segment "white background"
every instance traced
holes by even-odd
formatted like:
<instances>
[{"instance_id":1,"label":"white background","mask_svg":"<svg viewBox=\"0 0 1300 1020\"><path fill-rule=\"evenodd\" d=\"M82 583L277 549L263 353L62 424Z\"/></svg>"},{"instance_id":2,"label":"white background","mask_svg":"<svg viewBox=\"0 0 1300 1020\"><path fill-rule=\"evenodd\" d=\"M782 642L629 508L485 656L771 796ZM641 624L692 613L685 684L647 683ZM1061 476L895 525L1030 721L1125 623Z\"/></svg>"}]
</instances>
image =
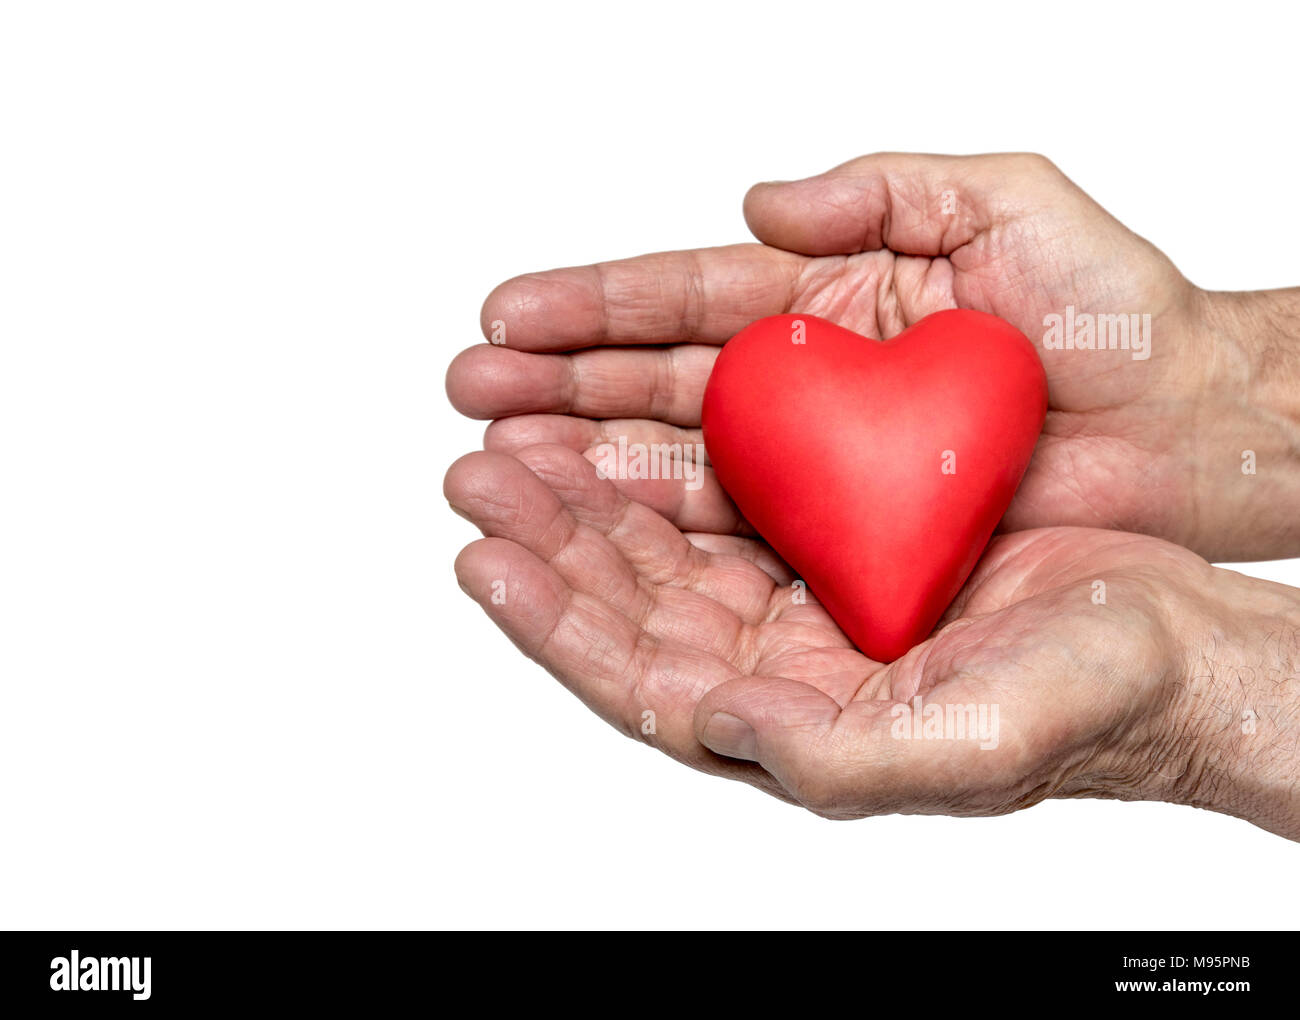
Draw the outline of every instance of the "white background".
<instances>
[{"instance_id":1,"label":"white background","mask_svg":"<svg viewBox=\"0 0 1300 1020\"><path fill-rule=\"evenodd\" d=\"M1280 6L1177 7L788 4L519 5L461 4L6 4L0 19L0 923L5 927L855 926L868 927L1293 927L1300 904L1296 846L1235 819L1163 804L1054 802L999 820L896 817L830 824L738 785L697 775L609 730L507 642L455 585L450 563L475 533L441 499L444 468L481 441L482 424L459 419L444 400L443 373L452 354L478 340L477 308L492 285L521 271L746 238L739 200L754 180L804 176L870 150L1042 151L1203 286L1250 289L1298 283L1294 29ZM1257 571L1300 584L1296 561Z\"/></svg>"}]
</instances>

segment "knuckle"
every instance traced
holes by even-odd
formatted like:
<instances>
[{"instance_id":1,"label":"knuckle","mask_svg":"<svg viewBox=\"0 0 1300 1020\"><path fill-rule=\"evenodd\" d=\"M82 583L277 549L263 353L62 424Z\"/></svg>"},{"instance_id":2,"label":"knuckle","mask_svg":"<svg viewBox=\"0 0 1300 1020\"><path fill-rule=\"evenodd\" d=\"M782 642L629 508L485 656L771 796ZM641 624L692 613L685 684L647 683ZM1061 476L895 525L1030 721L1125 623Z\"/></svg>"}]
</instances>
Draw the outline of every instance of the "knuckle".
<instances>
[{"instance_id":1,"label":"knuckle","mask_svg":"<svg viewBox=\"0 0 1300 1020\"><path fill-rule=\"evenodd\" d=\"M1016 158L1025 171L1041 177L1059 177L1064 175L1053 161L1043 154L1035 152L1026 152L1017 154Z\"/></svg>"}]
</instances>

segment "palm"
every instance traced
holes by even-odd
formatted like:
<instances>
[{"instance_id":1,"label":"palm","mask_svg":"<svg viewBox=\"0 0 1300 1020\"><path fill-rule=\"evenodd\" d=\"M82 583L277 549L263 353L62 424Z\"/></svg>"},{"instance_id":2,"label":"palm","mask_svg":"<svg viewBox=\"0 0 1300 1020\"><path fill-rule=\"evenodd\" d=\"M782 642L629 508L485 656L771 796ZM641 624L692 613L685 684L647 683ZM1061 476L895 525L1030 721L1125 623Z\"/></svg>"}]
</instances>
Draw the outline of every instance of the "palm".
<instances>
[{"instance_id":1,"label":"palm","mask_svg":"<svg viewBox=\"0 0 1300 1020\"><path fill-rule=\"evenodd\" d=\"M817 314L870 337L889 339L932 311L957 306L991 312L1013 323L1034 341L1042 336L1044 315L1066 308L1154 312L1153 333L1166 337L1186 334L1184 344L1159 347L1150 362L1136 363L1129 352L1087 352L1040 350L1050 379L1051 403L1034 462L1003 525L1010 530L1057 525L1108 526L1184 538L1168 511L1182 506L1184 470L1178 447L1188 439L1170 395L1184 387L1182 379L1168 378L1199 362L1186 349L1196 340L1181 322L1179 276L1170 264L1150 249L1146 275L1132 272L1132 261L1094 263L1086 243L1053 244L1049 223L1036 222L981 245L971 245L949 256L915 257L882 250L845 256L807 258L800 272L802 283L783 312ZM1168 499L1151 499L1153 490L1176 489ZM1140 239L1127 235L1132 247L1144 246Z\"/></svg>"},{"instance_id":2,"label":"palm","mask_svg":"<svg viewBox=\"0 0 1300 1020\"><path fill-rule=\"evenodd\" d=\"M1176 780L1179 730L1167 721L1179 684L1166 672L1179 662L1165 600L1179 587L1185 603L1206 580L1204 560L1155 538L1057 525L1103 526L1170 538L1208 555L1252 547L1238 520L1199 516L1222 479L1198 468L1196 422L1228 419L1236 395L1210 384L1209 367L1242 373L1207 336L1213 309L1159 252L1119 224L1044 160L1018 156L956 158L884 155L863 158L807 181L757 186L746 198L746 218L760 244L663 254L515 278L495 290L483 307L483 327L495 342L460 354L447 374L448 394L463 413L491 420L483 452L463 458L448 472L447 497L489 536L465 549L456 563L461 582L517 644L617 727L700 769L738 777L832 817L899 811L982 813L1008 811L1053 794L1142 796L1133 761ZM704 387L720 346L755 319L782 313L813 313L882 340L941 308L966 307L998 314L1039 342L1044 315L1075 311L1151 315L1151 354L1040 350L1049 383L1049 413L1032 464L994 542L932 636L893 664L864 657L741 517L705 465L701 487L678 480L602 480L582 454L605 442L697 444ZM989 752L971 743L892 740L889 714L918 696L949 706L989 702L1002 707L1008 739ZM1222 466L1236 438L1209 458Z\"/></svg>"},{"instance_id":3,"label":"palm","mask_svg":"<svg viewBox=\"0 0 1300 1020\"><path fill-rule=\"evenodd\" d=\"M1177 395L1190 390L1186 376L1205 365L1188 306L1195 291L1159 252L1115 221L1063 177L1021 181L1013 204L972 184L968 213L945 216L904 206L905 197L895 196L888 213L823 196L806 208L788 194L779 206L751 194L748 212L754 231L770 243L675 253L519 278L498 289L485 305L484 322L505 324L506 347L474 347L454 362L447 381L452 400L471 416L503 419L488 430L487 446L510 453L536 442L556 442L581 450L622 434L634 442L698 442L702 394L719 345L757 317L788 312L818 314L871 337L887 339L931 312L957 306L989 311L1014 323L1036 343L1043 336L1043 316L1066 309L1151 314L1154 342L1150 359L1136 362L1129 352L1040 351L1049 378L1050 408L1035 459L1002 525L1007 530L1059 525L1103 526L1144 532L1195 546L1197 526L1182 509L1193 504L1187 467L1196 438L1186 423L1194 418ZM688 492L670 482L626 482L625 490L688 530L747 533L734 508L708 474L702 491Z\"/></svg>"},{"instance_id":4,"label":"palm","mask_svg":"<svg viewBox=\"0 0 1300 1020\"><path fill-rule=\"evenodd\" d=\"M1063 696L1059 686L1097 683L1086 667L1092 653L1114 655L1118 635L1129 644L1124 650L1136 663L1144 659L1145 630L1137 626L1119 628L1091 599L1091 580L1101 574L1129 590L1151 565L1193 556L1154 540L1074 528L1032 532L997 540L933 638L887 667L859 653L814 599L805 599L782 564L759 540L704 534L685 535L650 509L623 496L582 457L560 446L534 446L515 459L494 453L471 454L454 465L447 478L447 497L490 537L465 549L457 563L458 575L523 650L543 664L609 722L700 769L740 777L789 800L798 798L797 783L749 764L713 756L696 738L695 717L702 698L737 682L772 688L774 713L787 714L790 685L849 714L913 696L987 698L986 683L1002 684L999 699L1020 702L1027 731ZM1056 673L1051 656L1068 651L1070 671ZM1098 712L1098 691L1089 689L1075 695ZM1033 635L1009 657L1017 668L1007 669L1007 653L1018 635ZM505 579L501 603L486 598L494 583ZM1140 692L1126 691L1117 706L1130 705ZM1130 599L1127 610L1135 616L1139 603Z\"/></svg>"}]
</instances>

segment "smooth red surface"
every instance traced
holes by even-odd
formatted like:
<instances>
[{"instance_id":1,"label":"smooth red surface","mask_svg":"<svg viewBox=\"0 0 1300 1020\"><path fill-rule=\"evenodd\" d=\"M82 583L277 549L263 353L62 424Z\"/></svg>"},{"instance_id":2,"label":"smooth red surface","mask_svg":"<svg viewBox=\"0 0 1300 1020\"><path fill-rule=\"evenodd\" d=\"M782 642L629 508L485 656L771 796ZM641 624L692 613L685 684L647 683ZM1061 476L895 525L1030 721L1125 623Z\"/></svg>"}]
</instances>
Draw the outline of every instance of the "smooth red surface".
<instances>
[{"instance_id":1,"label":"smooth red surface","mask_svg":"<svg viewBox=\"0 0 1300 1020\"><path fill-rule=\"evenodd\" d=\"M1026 470L1045 417L1048 388L1038 355L1026 337L1006 321L978 311L950 310L929 315L886 343L871 340L812 315L782 315L762 319L745 328L725 345L712 370L703 401L703 440L720 482L757 530L795 570L856 645L874 660L892 661L928 635L974 567ZM942 473L945 451L955 453L955 474ZM803 320L805 343L792 343L795 321Z\"/></svg>"}]
</instances>

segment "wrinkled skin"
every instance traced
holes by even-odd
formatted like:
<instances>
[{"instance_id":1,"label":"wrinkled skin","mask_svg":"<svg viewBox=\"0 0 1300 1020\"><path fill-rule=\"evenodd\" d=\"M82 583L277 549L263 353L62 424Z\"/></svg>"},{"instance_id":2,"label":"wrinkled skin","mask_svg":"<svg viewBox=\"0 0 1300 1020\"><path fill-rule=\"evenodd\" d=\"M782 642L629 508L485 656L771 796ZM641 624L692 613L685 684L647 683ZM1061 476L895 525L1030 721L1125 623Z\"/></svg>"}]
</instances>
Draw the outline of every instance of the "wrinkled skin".
<instances>
[{"instance_id":1,"label":"wrinkled skin","mask_svg":"<svg viewBox=\"0 0 1300 1020\"><path fill-rule=\"evenodd\" d=\"M807 181L757 185L745 199L746 220L763 244L669 253L515 278L496 289L484 305L483 324L505 323L506 345L477 345L456 358L447 377L452 403L471 417L502 419L487 430L487 448L508 452L542 441L586 449L610 434L625 433L632 442L698 442L702 392L719 345L756 318L785 312L817 314L870 337L888 338L935 310L962 306L997 314L1019 327L1038 347L1049 378L1050 408L1034 461L1002 525L1006 530L1065 525L1113 528L1164 537L1212 559L1257 559L1300 552L1295 523L1265 517L1277 500L1300 506L1300 471L1269 491L1241 483L1239 452L1249 446L1262 457L1294 459L1300 428L1271 409L1258 391L1279 369L1300 384L1292 363L1258 368L1269 348L1249 309L1194 288L1156 248L1121 225L1042 157L1027 155L960 157L886 155L866 157ZM1044 350L1044 316L1064 313L1067 304L1079 311L1151 315L1151 357L1135 361L1131 352ZM746 530L710 473L702 491L644 485L636 494L684 527L726 533Z\"/></svg>"},{"instance_id":2,"label":"wrinkled skin","mask_svg":"<svg viewBox=\"0 0 1300 1020\"><path fill-rule=\"evenodd\" d=\"M789 572L757 539L682 533L650 509L629 500L577 453L555 445L529 447L513 458L488 452L467 455L451 467L446 484L447 498L489 536L465 548L455 566L460 581L525 653L540 662L608 722L695 767L740 778L827 815L847 817L890 811L1002 813L1054 794L1139 795L1155 788L1145 771L1154 758L1172 781L1186 774L1190 749L1179 741L1186 707L1168 680L1183 673L1180 639L1166 607L1205 585L1212 568L1189 552L1155 539L1086 529L1045 529L997 538L933 638L888 667L864 657L813 598L799 605ZM975 741L906 741L891 738L889 707L918 695L935 704L997 703L1000 715L998 747L982 750ZM755 731L748 744L710 726L715 711L743 719ZM1106 583L1106 606L1092 603L1097 579ZM643 712L654 712L655 733L642 735ZM495 580L505 581L503 605L490 599ZM711 752L710 748L763 766L742 765Z\"/></svg>"},{"instance_id":3,"label":"wrinkled skin","mask_svg":"<svg viewBox=\"0 0 1300 1020\"><path fill-rule=\"evenodd\" d=\"M513 640L609 722L696 768L739 778L833 818L892 812L1000 814L1054 795L1168 799L1240 814L1274 831L1300 839L1294 753L1296 664L1300 656L1300 593L1219 570L1162 537L1219 558L1283 555L1297 551L1294 514L1268 508L1300 505L1300 473L1279 472L1242 485L1237 456L1247 444L1280 465L1300 446L1288 394L1294 359L1265 329L1285 319L1247 301L1198 291L1150 244L1127 231L1040 156L944 157L869 156L807 181L756 186L745 200L746 219L762 244L673 253L520 277L497 288L483 307L485 334L504 326L506 345L480 345L459 355L448 372L448 395L464 414L491 419L483 451L458 460L446 476L447 499L488 536L464 549L455 566L461 583ZM698 491L679 480L602 480L583 453L604 441L697 443L702 392L719 345L755 318L789 311L821 315L867 335L888 338L930 312L959 305L996 313L1041 341L1044 314L1078 310L1152 315L1152 358L1135 362L1129 352L1042 351L1050 389L1048 421L1027 476L986 555L932 637L893 664L874 663L856 650L811 596L801 605L790 570L753 534L706 468ZM894 709L919 694L930 704L996 704L1001 724L996 748L971 740L902 740L891 731ZM1244 749L1235 737L1242 709L1275 698L1269 737ZM504 581L504 603L490 598L496 581Z\"/></svg>"}]
</instances>

